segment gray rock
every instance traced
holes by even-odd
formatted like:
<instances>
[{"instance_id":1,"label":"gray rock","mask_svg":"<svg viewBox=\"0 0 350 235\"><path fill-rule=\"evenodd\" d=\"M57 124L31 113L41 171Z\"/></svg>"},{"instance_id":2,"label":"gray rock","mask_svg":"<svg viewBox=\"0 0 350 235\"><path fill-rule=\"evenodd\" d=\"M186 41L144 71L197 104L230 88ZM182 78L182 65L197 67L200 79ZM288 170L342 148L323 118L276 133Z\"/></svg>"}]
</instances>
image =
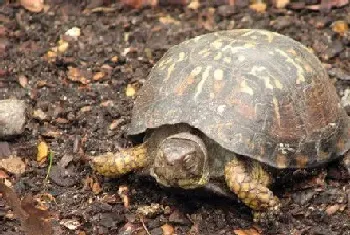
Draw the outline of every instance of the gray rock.
<instances>
[{"instance_id":1,"label":"gray rock","mask_svg":"<svg viewBox=\"0 0 350 235\"><path fill-rule=\"evenodd\" d=\"M299 205L304 205L310 201L313 197L313 196L317 194L317 192L315 190L311 189L306 189L308 190L294 192L292 195L293 201L295 203Z\"/></svg>"},{"instance_id":2,"label":"gray rock","mask_svg":"<svg viewBox=\"0 0 350 235\"><path fill-rule=\"evenodd\" d=\"M0 138L8 137L9 136L21 134L23 132L25 121L25 105L24 101L18 100L1 100L0 103Z\"/></svg>"},{"instance_id":3,"label":"gray rock","mask_svg":"<svg viewBox=\"0 0 350 235\"><path fill-rule=\"evenodd\" d=\"M8 142L6 142L0 141L0 159L3 158L5 158L11 155L10 147Z\"/></svg>"}]
</instances>

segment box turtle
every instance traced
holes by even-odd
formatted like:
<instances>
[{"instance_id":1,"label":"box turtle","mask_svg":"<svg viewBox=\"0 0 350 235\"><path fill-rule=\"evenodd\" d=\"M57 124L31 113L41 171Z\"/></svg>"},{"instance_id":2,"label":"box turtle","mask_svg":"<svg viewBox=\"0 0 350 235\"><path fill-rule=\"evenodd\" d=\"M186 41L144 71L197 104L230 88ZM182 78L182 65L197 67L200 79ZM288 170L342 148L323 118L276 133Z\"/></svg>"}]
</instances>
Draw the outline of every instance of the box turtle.
<instances>
[{"instance_id":1,"label":"box turtle","mask_svg":"<svg viewBox=\"0 0 350 235\"><path fill-rule=\"evenodd\" d=\"M346 155L350 147L350 120L341 105L335 89L321 63L314 54L300 43L286 36L263 30L244 29L222 31L205 34L183 42L169 49L155 65L136 98L128 131L131 136L144 134L144 141L134 147L123 149L118 152L91 157L91 167L104 176L119 176L135 170L146 169L161 185L188 189L201 187L221 176L225 180L227 188L236 194L241 201L253 210L254 220L262 222L271 220L277 215L280 208L279 200L268 187L273 181L271 169L294 169L315 167ZM350 156L341 158L343 165L350 169Z\"/></svg>"}]
</instances>

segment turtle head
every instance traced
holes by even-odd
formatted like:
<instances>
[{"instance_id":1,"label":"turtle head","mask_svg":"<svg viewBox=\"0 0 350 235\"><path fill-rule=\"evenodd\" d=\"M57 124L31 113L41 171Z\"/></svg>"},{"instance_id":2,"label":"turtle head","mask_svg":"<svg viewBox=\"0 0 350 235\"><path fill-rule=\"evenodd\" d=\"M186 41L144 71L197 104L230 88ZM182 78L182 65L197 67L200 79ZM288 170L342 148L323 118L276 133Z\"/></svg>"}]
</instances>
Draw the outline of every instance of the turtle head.
<instances>
[{"instance_id":1,"label":"turtle head","mask_svg":"<svg viewBox=\"0 0 350 235\"><path fill-rule=\"evenodd\" d=\"M187 189L200 187L204 185L208 182L209 172L207 153L205 146L202 140L198 137L189 133L185 132L170 136L163 140L158 147L152 168L151 169L151 174L157 181L159 183L165 186L172 187L179 187Z\"/></svg>"}]
</instances>

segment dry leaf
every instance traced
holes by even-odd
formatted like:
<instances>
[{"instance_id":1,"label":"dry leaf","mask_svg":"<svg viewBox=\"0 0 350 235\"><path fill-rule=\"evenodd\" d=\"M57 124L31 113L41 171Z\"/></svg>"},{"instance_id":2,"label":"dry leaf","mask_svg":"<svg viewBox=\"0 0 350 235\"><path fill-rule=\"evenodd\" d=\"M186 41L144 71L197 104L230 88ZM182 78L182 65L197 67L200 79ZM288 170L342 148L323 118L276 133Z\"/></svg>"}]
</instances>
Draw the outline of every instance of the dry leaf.
<instances>
[{"instance_id":1,"label":"dry leaf","mask_svg":"<svg viewBox=\"0 0 350 235\"><path fill-rule=\"evenodd\" d=\"M69 45L69 43L63 40L61 40L58 42L57 51L58 52L63 53L68 49Z\"/></svg>"},{"instance_id":2,"label":"dry leaf","mask_svg":"<svg viewBox=\"0 0 350 235\"><path fill-rule=\"evenodd\" d=\"M49 148L46 142L42 141L38 144L37 149L37 161L39 162L43 162L47 157L49 152Z\"/></svg>"},{"instance_id":3,"label":"dry leaf","mask_svg":"<svg viewBox=\"0 0 350 235\"><path fill-rule=\"evenodd\" d=\"M158 1L156 0L123 0L119 1L123 4L125 4L133 7L134 8L139 8L143 6L148 6L148 5L152 6L156 6L158 3Z\"/></svg>"},{"instance_id":4,"label":"dry leaf","mask_svg":"<svg viewBox=\"0 0 350 235\"><path fill-rule=\"evenodd\" d=\"M84 184L83 183L84 187L83 186L84 190L86 190L91 189L93 185L93 178L89 176L88 176L83 180Z\"/></svg>"},{"instance_id":5,"label":"dry leaf","mask_svg":"<svg viewBox=\"0 0 350 235\"><path fill-rule=\"evenodd\" d=\"M81 225L79 221L78 220L70 219L62 219L61 221L60 219L60 224L69 229L69 230L73 230L73 231L75 230Z\"/></svg>"},{"instance_id":6,"label":"dry leaf","mask_svg":"<svg viewBox=\"0 0 350 235\"><path fill-rule=\"evenodd\" d=\"M119 201L120 203L120 201L119 197L118 200L115 194L104 194L101 199L101 203L102 202L110 204L114 204L118 202Z\"/></svg>"},{"instance_id":7,"label":"dry leaf","mask_svg":"<svg viewBox=\"0 0 350 235\"><path fill-rule=\"evenodd\" d=\"M159 18L159 22L160 22L166 25L171 24L180 25L180 22L176 20L172 17L169 15L165 16Z\"/></svg>"},{"instance_id":8,"label":"dry leaf","mask_svg":"<svg viewBox=\"0 0 350 235\"><path fill-rule=\"evenodd\" d=\"M20 3L24 8L30 11L37 13L42 11L44 7L44 0L21 0Z\"/></svg>"},{"instance_id":9,"label":"dry leaf","mask_svg":"<svg viewBox=\"0 0 350 235\"><path fill-rule=\"evenodd\" d=\"M84 189L86 190L91 189L92 192L96 194L99 194L102 190L102 189L98 181L96 180L95 182L94 178L93 178L89 176L87 176L84 181Z\"/></svg>"},{"instance_id":10,"label":"dry leaf","mask_svg":"<svg viewBox=\"0 0 350 235\"><path fill-rule=\"evenodd\" d=\"M62 39L57 42L57 46L52 48L51 49L51 50L47 52L47 57L50 61L54 61L54 60L58 55L58 53L63 53L68 49L69 45L69 43Z\"/></svg>"},{"instance_id":11,"label":"dry leaf","mask_svg":"<svg viewBox=\"0 0 350 235\"><path fill-rule=\"evenodd\" d=\"M112 130L116 129L124 120L122 119L115 119L115 121L114 119L110 125L109 124L109 129Z\"/></svg>"},{"instance_id":12,"label":"dry leaf","mask_svg":"<svg viewBox=\"0 0 350 235\"><path fill-rule=\"evenodd\" d=\"M56 58L57 56L57 52L52 51L48 51L47 53L47 57L50 58Z\"/></svg>"},{"instance_id":13,"label":"dry leaf","mask_svg":"<svg viewBox=\"0 0 350 235\"><path fill-rule=\"evenodd\" d=\"M138 50L139 49L132 47L128 47L130 48L124 48L124 49L121 54L123 55L121 56L125 56L129 53L137 52Z\"/></svg>"},{"instance_id":14,"label":"dry leaf","mask_svg":"<svg viewBox=\"0 0 350 235\"><path fill-rule=\"evenodd\" d=\"M332 25L332 30L337 33L341 35L344 35L349 29L348 23L344 21L335 21Z\"/></svg>"},{"instance_id":15,"label":"dry leaf","mask_svg":"<svg viewBox=\"0 0 350 235\"><path fill-rule=\"evenodd\" d=\"M80 112L85 113L86 112L90 112L92 109L92 107L90 106L84 106L80 108Z\"/></svg>"},{"instance_id":16,"label":"dry leaf","mask_svg":"<svg viewBox=\"0 0 350 235\"><path fill-rule=\"evenodd\" d=\"M103 64L101 67L101 71L105 73L105 77L107 75L111 75L113 71L113 67L111 67L111 66L107 64Z\"/></svg>"},{"instance_id":17,"label":"dry leaf","mask_svg":"<svg viewBox=\"0 0 350 235\"><path fill-rule=\"evenodd\" d=\"M244 229L246 230L237 229L239 230L234 230L234 234L239 235L260 235L260 232L253 228L249 229Z\"/></svg>"},{"instance_id":18,"label":"dry leaf","mask_svg":"<svg viewBox=\"0 0 350 235\"><path fill-rule=\"evenodd\" d=\"M101 108L102 107L110 107L114 105L113 101L111 100L107 100L100 103Z\"/></svg>"},{"instance_id":19,"label":"dry leaf","mask_svg":"<svg viewBox=\"0 0 350 235\"><path fill-rule=\"evenodd\" d=\"M116 8L112 7L97 7L92 9L90 10L91 9L86 9L85 8L84 13L89 14L89 10L92 13L108 13L115 12L116 10Z\"/></svg>"},{"instance_id":20,"label":"dry leaf","mask_svg":"<svg viewBox=\"0 0 350 235\"><path fill-rule=\"evenodd\" d=\"M266 10L266 3L254 3L256 4L252 4L248 7L250 7L250 9L254 10L259 13L264 13Z\"/></svg>"},{"instance_id":21,"label":"dry leaf","mask_svg":"<svg viewBox=\"0 0 350 235\"><path fill-rule=\"evenodd\" d=\"M16 157L11 157L4 159L0 160L0 168L2 168L11 173L16 174L21 174L25 172L25 163L20 159L22 158Z\"/></svg>"},{"instance_id":22,"label":"dry leaf","mask_svg":"<svg viewBox=\"0 0 350 235\"><path fill-rule=\"evenodd\" d=\"M9 178L9 177L5 171L0 170L0 179L5 179Z\"/></svg>"},{"instance_id":23,"label":"dry leaf","mask_svg":"<svg viewBox=\"0 0 350 235\"><path fill-rule=\"evenodd\" d=\"M69 66L68 68L68 72L67 73L68 79L70 79L72 81L77 81L83 84L88 84L89 82L89 80L84 76L82 74L79 68L77 68Z\"/></svg>"},{"instance_id":24,"label":"dry leaf","mask_svg":"<svg viewBox=\"0 0 350 235\"><path fill-rule=\"evenodd\" d=\"M172 235L176 232L175 231L174 227L168 224L165 224L162 226L161 227L163 231L163 235Z\"/></svg>"},{"instance_id":25,"label":"dry leaf","mask_svg":"<svg viewBox=\"0 0 350 235\"><path fill-rule=\"evenodd\" d=\"M57 52L51 51L51 50L47 52L47 56L46 54L48 60L50 61L54 61L54 60L57 56Z\"/></svg>"},{"instance_id":26,"label":"dry leaf","mask_svg":"<svg viewBox=\"0 0 350 235\"><path fill-rule=\"evenodd\" d=\"M102 190L102 189L99 183L98 182L94 182L92 186L92 192L95 194L99 194Z\"/></svg>"},{"instance_id":27,"label":"dry leaf","mask_svg":"<svg viewBox=\"0 0 350 235\"><path fill-rule=\"evenodd\" d=\"M336 204L334 205L328 206L326 210L327 215L332 215L337 212L340 208L340 205Z\"/></svg>"},{"instance_id":28,"label":"dry leaf","mask_svg":"<svg viewBox=\"0 0 350 235\"><path fill-rule=\"evenodd\" d=\"M8 187L12 188L13 186L10 180L11 179L6 179L6 177L4 180L4 184Z\"/></svg>"},{"instance_id":29,"label":"dry leaf","mask_svg":"<svg viewBox=\"0 0 350 235\"><path fill-rule=\"evenodd\" d=\"M62 136L62 132L50 130L48 130L46 131L41 133L42 136L52 138L58 138L61 134Z\"/></svg>"},{"instance_id":30,"label":"dry leaf","mask_svg":"<svg viewBox=\"0 0 350 235\"><path fill-rule=\"evenodd\" d=\"M93 77L93 80L96 81L100 80L101 79L105 76L105 73L103 72L96 72Z\"/></svg>"},{"instance_id":31,"label":"dry leaf","mask_svg":"<svg viewBox=\"0 0 350 235\"><path fill-rule=\"evenodd\" d=\"M127 186L120 186L118 190L118 194L122 199L124 204L124 208L125 206L126 208L129 207L129 199L128 194L129 190Z\"/></svg>"},{"instance_id":32,"label":"dry leaf","mask_svg":"<svg viewBox=\"0 0 350 235\"><path fill-rule=\"evenodd\" d=\"M26 76L22 75L21 74L18 78L19 84L24 88L26 88L28 83L28 80Z\"/></svg>"},{"instance_id":33,"label":"dry leaf","mask_svg":"<svg viewBox=\"0 0 350 235\"><path fill-rule=\"evenodd\" d=\"M285 8L286 6L290 1L291 0L274 0L274 2L273 2L275 7L279 9Z\"/></svg>"},{"instance_id":34,"label":"dry leaf","mask_svg":"<svg viewBox=\"0 0 350 235\"><path fill-rule=\"evenodd\" d=\"M58 117L55 121L57 122L55 123L61 124L65 124L69 123L69 120L67 119Z\"/></svg>"},{"instance_id":35,"label":"dry leaf","mask_svg":"<svg viewBox=\"0 0 350 235\"><path fill-rule=\"evenodd\" d=\"M119 234L140 234L144 235L144 233L140 233L141 230L145 230L145 226L144 228L143 226L138 224L139 223L134 223L128 222L119 230ZM149 233L147 234L149 235Z\"/></svg>"},{"instance_id":36,"label":"dry leaf","mask_svg":"<svg viewBox=\"0 0 350 235\"><path fill-rule=\"evenodd\" d=\"M36 110L34 110L32 115L34 119L43 120L47 120L48 118L48 117L45 112L44 112L40 109Z\"/></svg>"},{"instance_id":37,"label":"dry leaf","mask_svg":"<svg viewBox=\"0 0 350 235\"><path fill-rule=\"evenodd\" d=\"M111 61L115 63L118 62L119 59L118 56L115 56L111 58Z\"/></svg>"},{"instance_id":38,"label":"dry leaf","mask_svg":"<svg viewBox=\"0 0 350 235\"><path fill-rule=\"evenodd\" d=\"M85 231L81 231L80 230L76 231L77 233L77 235L86 235Z\"/></svg>"},{"instance_id":39,"label":"dry leaf","mask_svg":"<svg viewBox=\"0 0 350 235\"><path fill-rule=\"evenodd\" d=\"M128 84L126 90L126 96L130 97L134 97L136 93L136 90L134 85L130 84Z\"/></svg>"},{"instance_id":40,"label":"dry leaf","mask_svg":"<svg viewBox=\"0 0 350 235\"><path fill-rule=\"evenodd\" d=\"M187 8L194 10L197 10L199 8L200 4L198 0L194 0L190 2L187 6Z\"/></svg>"}]
</instances>

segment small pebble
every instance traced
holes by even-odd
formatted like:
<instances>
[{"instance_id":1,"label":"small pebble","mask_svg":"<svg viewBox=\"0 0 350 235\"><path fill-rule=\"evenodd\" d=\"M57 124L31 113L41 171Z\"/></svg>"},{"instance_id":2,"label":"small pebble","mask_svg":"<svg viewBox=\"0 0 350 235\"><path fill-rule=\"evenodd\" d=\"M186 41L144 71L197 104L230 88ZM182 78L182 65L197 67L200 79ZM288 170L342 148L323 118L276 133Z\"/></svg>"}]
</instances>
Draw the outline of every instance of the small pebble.
<instances>
[{"instance_id":1,"label":"small pebble","mask_svg":"<svg viewBox=\"0 0 350 235\"><path fill-rule=\"evenodd\" d=\"M18 135L22 133L24 128L25 120L25 105L24 101L18 100L1 100L0 103L0 138L2 138L14 135Z\"/></svg>"},{"instance_id":2,"label":"small pebble","mask_svg":"<svg viewBox=\"0 0 350 235\"><path fill-rule=\"evenodd\" d=\"M335 204L335 205L328 206L326 210L326 212L328 215L332 215L337 212L340 208L340 205L339 204Z\"/></svg>"},{"instance_id":3,"label":"small pebble","mask_svg":"<svg viewBox=\"0 0 350 235\"><path fill-rule=\"evenodd\" d=\"M175 231L174 227L168 224L166 224L162 226L163 234L164 235L173 235Z\"/></svg>"},{"instance_id":4,"label":"small pebble","mask_svg":"<svg viewBox=\"0 0 350 235\"><path fill-rule=\"evenodd\" d=\"M222 5L220 6L219 6L217 11L218 15L225 17L227 17L231 16L237 12L237 10L235 6L233 5Z\"/></svg>"},{"instance_id":5,"label":"small pebble","mask_svg":"<svg viewBox=\"0 0 350 235\"><path fill-rule=\"evenodd\" d=\"M185 216L185 215L180 212L181 211L175 210L174 212L170 214L169 218L169 222L176 224L183 225L189 225L190 223L190 222Z\"/></svg>"},{"instance_id":6,"label":"small pebble","mask_svg":"<svg viewBox=\"0 0 350 235\"><path fill-rule=\"evenodd\" d=\"M10 156L11 153L9 143L7 142L1 142L0 140L0 159L6 157Z\"/></svg>"}]
</instances>

